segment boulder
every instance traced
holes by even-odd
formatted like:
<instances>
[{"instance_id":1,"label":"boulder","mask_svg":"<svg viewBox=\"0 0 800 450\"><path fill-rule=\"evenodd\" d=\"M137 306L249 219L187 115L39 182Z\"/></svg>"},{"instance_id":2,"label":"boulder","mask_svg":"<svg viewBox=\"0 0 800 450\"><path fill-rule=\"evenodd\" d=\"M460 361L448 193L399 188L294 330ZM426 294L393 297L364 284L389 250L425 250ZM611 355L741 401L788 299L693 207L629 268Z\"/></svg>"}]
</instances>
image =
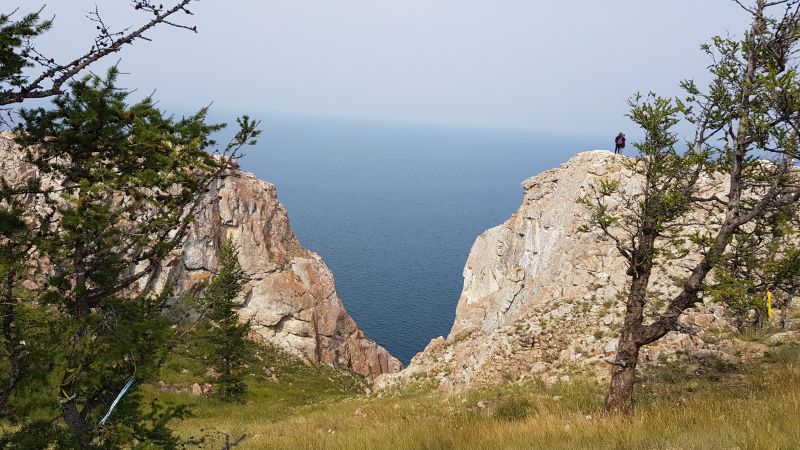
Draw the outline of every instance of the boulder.
<instances>
[{"instance_id":1,"label":"boulder","mask_svg":"<svg viewBox=\"0 0 800 450\"><path fill-rule=\"evenodd\" d=\"M775 346L778 345L782 345L790 343L800 343L800 332L792 330L794 331L787 331L775 334L769 337L767 341L769 345Z\"/></svg>"}]
</instances>

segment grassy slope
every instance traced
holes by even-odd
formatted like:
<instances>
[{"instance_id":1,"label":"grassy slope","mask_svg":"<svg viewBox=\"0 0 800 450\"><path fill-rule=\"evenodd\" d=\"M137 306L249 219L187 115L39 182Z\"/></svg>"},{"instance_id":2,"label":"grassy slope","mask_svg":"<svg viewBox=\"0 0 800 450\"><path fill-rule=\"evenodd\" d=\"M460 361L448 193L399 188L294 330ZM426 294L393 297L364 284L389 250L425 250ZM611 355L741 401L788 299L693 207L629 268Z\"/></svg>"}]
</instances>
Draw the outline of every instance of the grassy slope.
<instances>
[{"instance_id":1,"label":"grassy slope","mask_svg":"<svg viewBox=\"0 0 800 450\"><path fill-rule=\"evenodd\" d=\"M647 376L639 390L636 414L624 418L599 416L604 386L585 381L553 386L534 384L508 386L450 396L437 395L422 383L380 397L361 394L360 380L330 369L306 366L290 361L275 351L261 349L258 362L265 367L274 367L280 383L266 380L254 363L249 381L252 390L246 404L229 404L213 398L157 392L164 400L190 405L196 417L174 424L182 436L208 434L212 428L235 436L248 435L237 449L447 449L610 448L800 448L800 345L775 348L764 364L743 368L719 367L697 371L697 366L671 365ZM200 362L177 358L165 367L165 382L184 382L196 379L203 369ZM220 448L217 442L209 442L208 448Z\"/></svg>"}]
</instances>

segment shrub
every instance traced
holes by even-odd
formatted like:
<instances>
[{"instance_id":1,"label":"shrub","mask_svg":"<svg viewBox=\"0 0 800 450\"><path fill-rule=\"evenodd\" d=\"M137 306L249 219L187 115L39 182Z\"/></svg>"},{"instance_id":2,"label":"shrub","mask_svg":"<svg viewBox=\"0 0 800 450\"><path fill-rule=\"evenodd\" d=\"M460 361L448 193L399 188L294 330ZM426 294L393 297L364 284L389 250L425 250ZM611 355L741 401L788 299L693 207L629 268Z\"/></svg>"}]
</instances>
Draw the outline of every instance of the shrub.
<instances>
[{"instance_id":1,"label":"shrub","mask_svg":"<svg viewBox=\"0 0 800 450\"><path fill-rule=\"evenodd\" d=\"M507 398L500 402L495 411L494 415L496 419L506 421L515 421L523 419L526 417L532 408L530 402L525 399L513 398Z\"/></svg>"}]
</instances>

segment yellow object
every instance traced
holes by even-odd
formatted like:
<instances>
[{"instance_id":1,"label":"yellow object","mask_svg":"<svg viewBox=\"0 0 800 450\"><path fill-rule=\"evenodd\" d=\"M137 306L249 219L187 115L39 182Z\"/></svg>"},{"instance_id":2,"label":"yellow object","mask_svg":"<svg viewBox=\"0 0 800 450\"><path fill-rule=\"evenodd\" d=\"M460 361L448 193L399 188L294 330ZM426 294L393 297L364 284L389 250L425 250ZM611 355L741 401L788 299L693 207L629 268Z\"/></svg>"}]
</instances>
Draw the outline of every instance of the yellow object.
<instances>
[{"instance_id":1,"label":"yellow object","mask_svg":"<svg viewBox=\"0 0 800 450\"><path fill-rule=\"evenodd\" d=\"M766 295L766 299L767 315L769 319L772 315L772 295L771 291L767 288Z\"/></svg>"},{"instance_id":2,"label":"yellow object","mask_svg":"<svg viewBox=\"0 0 800 450\"><path fill-rule=\"evenodd\" d=\"M69 401L76 397L74 393L71 397L64 388L62 388L62 394L65 401Z\"/></svg>"}]
</instances>

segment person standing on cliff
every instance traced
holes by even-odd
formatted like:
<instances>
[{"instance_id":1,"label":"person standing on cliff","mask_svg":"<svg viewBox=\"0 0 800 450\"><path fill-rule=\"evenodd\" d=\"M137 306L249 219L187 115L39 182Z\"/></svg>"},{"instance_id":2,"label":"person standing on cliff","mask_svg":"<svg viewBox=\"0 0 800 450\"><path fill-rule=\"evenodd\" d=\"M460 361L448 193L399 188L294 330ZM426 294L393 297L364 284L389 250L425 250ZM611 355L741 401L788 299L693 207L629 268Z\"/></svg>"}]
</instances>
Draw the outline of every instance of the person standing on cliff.
<instances>
[{"instance_id":1,"label":"person standing on cliff","mask_svg":"<svg viewBox=\"0 0 800 450\"><path fill-rule=\"evenodd\" d=\"M620 132L615 139L615 154L619 154L621 155L625 146L626 139L624 133Z\"/></svg>"}]
</instances>

